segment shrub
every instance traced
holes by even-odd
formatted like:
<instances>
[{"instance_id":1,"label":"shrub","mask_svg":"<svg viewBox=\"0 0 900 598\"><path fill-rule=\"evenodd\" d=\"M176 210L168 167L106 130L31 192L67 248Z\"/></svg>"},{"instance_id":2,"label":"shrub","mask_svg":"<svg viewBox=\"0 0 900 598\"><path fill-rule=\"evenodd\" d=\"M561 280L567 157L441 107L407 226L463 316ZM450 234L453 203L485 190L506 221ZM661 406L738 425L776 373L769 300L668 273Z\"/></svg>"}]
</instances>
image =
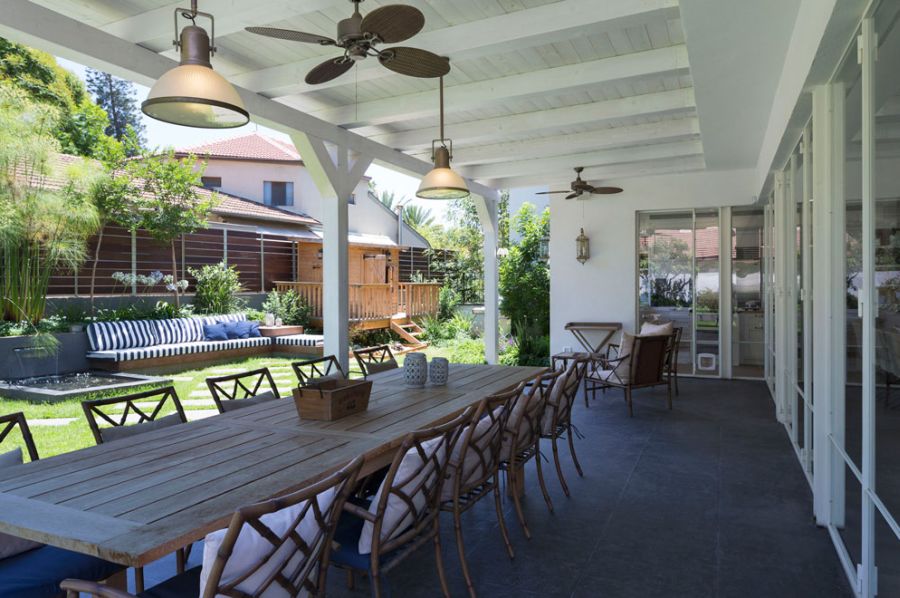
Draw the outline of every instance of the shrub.
<instances>
[{"instance_id":1,"label":"shrub","mask_svg":"<svg viewBox=\"0 0 900 598\"><path fill-rule=\"evenodd\" d=\"M460 313L455 313L447 324L448 336L452 338L460 337L473 339L478 338L479 334L475 326L475 320L474 316Z\"/></svg>"},{"instance_id":2,"label":"shrub","mask_svg":"<svg viewBox=\"0 0 900 598\"><path fill-rule=\"evenodd\" d=\"M138 302L115 308L98 310L95 319L99 321L142 320L149 320L169 319L183 317L189 317L193 315L193 305L178 307L165 301L159 301L150 306L143 302Z\"/></svg>"},{"instance_id":3,"label":"shrub","mask_svg":"<svg viewBox=\"0 0 900 598\"><path fill-rule=\"evenodd\" d=\"M274 314L276 318L280 318L285 325L293 325L307 327L309 323L310 315L310 309L306 301L292 290L281 293L273 290L268 295L266 300L262 306L264 312Z\"/></svg>"},{"instance_id":4,"label":"shrub","mask_svg":"<svg viewBox=\"0 0 900 598\"><path fill-rule=\"evenodd\" d=\"M350 344L354 347L361 348L366 347L370 347L388 344L393 344L397 340L393 334L389 329L381 329L365 330L351 326L349 333Z\"/></svg>"},{"instance_id":5,"label":"shrub","mask_svg":"<svg viewBox=\"0 0 900 598\"><path fill-rule=\"evenodd\" d=\"M439 291L439 295L438 318L443 321L449 320L454 314L456 309L461 301L459 293L449 285L445 284Z\"/></svg>"},{"instance_id":6,"label":"shrub","mask_svg":"<svg viewBox=\"0 0 900 598\"><path fill-rule=\"evenodd\" d=\"M199 269L189 269L190 274L196 278L196 290L194 300L195 309L201 313L220 314L228 314L241 310L246 302L237 296L243 289L240 282L238 271L223 261L214 265L206 265Z\"/></svg>"},{"instance_id":7,"label":"shrub","mask_svg":"<svg viewBox=\"0 0 900 598\"><path fill-rule=\"evenodd\" d=\"M453 335L449 334L448 325L437 316L426 315L421 319L419 323L424 332L421 338L433 343L449 339Z\"/></svg>"},{"instance_id":8,"label":"shrub","mask_svg":"<svg viewBox=\"0 0 900 598\"><path fill-rule=\"evenodd\" d=\"M448 357L449 361L453 363L476 364L486 364L484 343L480 340L470 339L461 339L453 342L450 346L450 351Z\"/></svg>"}]
</instances>

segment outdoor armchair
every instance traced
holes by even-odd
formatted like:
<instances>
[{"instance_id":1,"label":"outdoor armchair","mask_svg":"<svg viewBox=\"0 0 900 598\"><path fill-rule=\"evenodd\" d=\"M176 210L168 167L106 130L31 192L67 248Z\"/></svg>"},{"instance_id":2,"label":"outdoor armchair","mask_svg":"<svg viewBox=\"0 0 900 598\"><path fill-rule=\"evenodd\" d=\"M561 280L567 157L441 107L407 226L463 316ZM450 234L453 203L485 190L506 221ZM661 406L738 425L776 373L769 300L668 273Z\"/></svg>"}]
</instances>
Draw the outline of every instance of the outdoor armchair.
<instances>
[{"instance_id":1,"label":"outdoor armchair","mask_svg":"<svg viewBox=\"0 0 900 598\"><path fill-rule=\"evenodd\" d=\"M671 335L645 335L634 336L625 332L621 345L615 357L604 357L596 355L592 358L594 362L591 372L586 376L586 392L594 396L597 390L609 388L619 388L623 390L628 408L629 416L633 416L632 394L634 389L662 385L666 385L668 391L667 400L668 408L672 409L672 379L664 373L671 344Z\"/></svg>"},{"instance_id":2,"label":"outdoor armchair","mask_svg":"<svg viewBox=\"0 0 900 598\"><path fill-rule=\"evenodd\" d=\"M206 382L217 408L221 414L234 410L259 404L271 400L280 398L277 387L268 368L261 368L255 370L223 376L206 378Z\"/></svg>"},{"instance_id":3,"label":"outdoor armchair","mask_svg":"<svg viewBox=\"0 0 900 598\"><path fill-rule=\"evenodd\" d=\"M373 347L360 350L353 350L354 356L364 376L365 377L382 372L398 368L399 366L395 358L388 345L380 345L382 346Z\"/></svg>"}]
</instances>

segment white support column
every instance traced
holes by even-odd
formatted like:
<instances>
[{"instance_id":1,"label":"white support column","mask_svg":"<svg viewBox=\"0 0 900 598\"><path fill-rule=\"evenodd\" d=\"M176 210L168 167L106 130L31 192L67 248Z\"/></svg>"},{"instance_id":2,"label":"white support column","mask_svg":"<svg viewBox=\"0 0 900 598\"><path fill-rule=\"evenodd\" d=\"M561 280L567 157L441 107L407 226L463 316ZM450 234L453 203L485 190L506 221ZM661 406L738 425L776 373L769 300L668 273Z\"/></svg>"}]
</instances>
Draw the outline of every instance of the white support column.
<instances>
[{"instance_id":1,"label":"white support column","mask_svg":"<svg viewBox=\"0 0 900 598\"><path fill-rule=\"evenodd\" d=\"M877 40L874 28L874 18L863 19L859 41L858 55L862 68L862 247L863 281L860 296L860 307L862 322L862 482L861 487L862 531L861 565L858 571L860 584L860 595L866 598L874 597L877 592L877 571L875 563L875 508L870 491L874 491L876 480L875 462L876 456L876 437L875 394L876 388L875 353L876 349L875 330L878 313L878 298L875 277L876 264L875 259L875 220L876 216L875 193L875 62L877 58Z\"/></svg>"},{"instance_id":2,"label":"white support column","mask_svg":"<svg viewBox=\"0 0 900 598\"><path fill-rule=\"evenodd\" d=\"M845 217L844 176L844 102L845 92L843 82L815 87L813 91L812 198L813 244L812 328L816 337L813 347L813 401L815 408L813 440L815 466L813 484L815 517L819 525L844 526L844 489L845 467L841 458L835 453L832 443L844 447L844 401L846 348L845 313L846 307L844 227Z\"/></svg>"},{"instance_id":3,"label":"white support column","mask_svg":"<svg viewBox=\"0 0 900 598\"><path fill-rule=\"evenodd\" d=\"M733 327L732 282L732 215L730 207L721 207L719 214L719 225L720 237L719 241L720 275L719 313L720 376L727 379L732 378L732 337Z\"/></svg>"},{"instance_id":4,"label":"white support column","mask_svg":"<svg viewBox=\"0 0 900 598\"><path fill-rule=\"evenodd\" d=\"M785 192L784 236L786 242L783 253L785 282L783 302L785 331L781 342L785 345L783 350L785 373L784 378L787 420L791 425L791 437L795 444L799 442L796 424L798 420L797 379L797 241L797 212L799 187L797 183L798 163L798 156L795 152L791 157L786 171L787 185Z\"/></svg>"},{"instance_id":5,"label":"white support column","mask_svg":"<svg viewBox=\"0 0 900 598\"><path fill-rule=\"evenodd\" d=\"M790 185L786 171L778 171L774 177L775 200L774 205L774 271L775 275L774 294L775 315L774 334L776 357L774 364L775 376L775 394L776 416L779 422L786 424L790 422L790 413L788 409L788 399L791 388L788 372L788 364L791 355L787 352L787 321L790 316L786 303L788 294L787 289L790 284L786 270L787 258L790 254L790 242L787 232L787 216L790 194Z\"/></svg>"},{"instance_id":6,"label":"white support column","mask_svg":"<svg viewBox=\"0 0 900 598\"><path fill-rule=\"evenodd\" d=\"M352 156L347 145L335 145L331 153L323 140L307 134L297 133L292 138L323 199L323 328L325 339L324 354L335 356L346 371L349 364L349 317L348 208L350 196L373 160L369 157L358 155Z\"/></svg>"},{"instance_id":7,"label":"white support column","mask_svg":"<svg viewBox=\"0 0 900 598\"><path fill-rule=\"evenodd\" d=\"M484 332L485 354L486 359L489 364L497 363L499 356L499 307L497 250L498 246L498 212L499 192L495 192L491 197L486 196L474 195L475 204L481 224L484 236L483 247L484 271Z\"/></svg>"},{"instance_id":8,"label":"white support column","mask_svg":"<svg viewBox=\"0 0 900 598\"><path fill-rule=\"evenodd\" d=\"M813 394L813 343L814 331L812 321L812 290L811 286L812 266L812 209L811 205L812 191L812 166L813 154L811 146L811 126L807 125L804 131L801 146L801 152L803 156L802 177L803 204L802 209L802 281L801 296L803 307L803 385L805 398L803 456L803 468L809 474L812 470L812 444L814 415L811 409Z\"/></svg>"}]
</instances>

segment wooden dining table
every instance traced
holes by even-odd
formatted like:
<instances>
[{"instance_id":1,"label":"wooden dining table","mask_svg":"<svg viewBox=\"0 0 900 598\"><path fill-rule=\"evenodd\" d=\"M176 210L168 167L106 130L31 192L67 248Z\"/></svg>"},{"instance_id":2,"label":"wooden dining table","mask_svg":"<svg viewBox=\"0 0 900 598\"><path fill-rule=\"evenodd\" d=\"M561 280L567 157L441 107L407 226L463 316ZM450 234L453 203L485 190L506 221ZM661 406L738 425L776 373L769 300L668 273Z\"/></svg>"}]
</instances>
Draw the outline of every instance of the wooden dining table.
<instances>
[{"instance_id":1,"label":"wooden dining table","mask_svg":"<svg viewBox=\"0 0 900 598\"><path fill-rule=\"evenodd\" d=\"M364 475L386 466L407 433L448 421L478 400L538 376L545 368L484 365L451 365L447 386L406 387L401 369L375 374L368 410L334 421L300 420L292 398L275 400L212 417L0 470L0 532L104 558L122 565L140 567L204 537L207 533L225 527L237 508L304 487L332 473L357 455L365 455Z\"/></svg>"}]
</instances>

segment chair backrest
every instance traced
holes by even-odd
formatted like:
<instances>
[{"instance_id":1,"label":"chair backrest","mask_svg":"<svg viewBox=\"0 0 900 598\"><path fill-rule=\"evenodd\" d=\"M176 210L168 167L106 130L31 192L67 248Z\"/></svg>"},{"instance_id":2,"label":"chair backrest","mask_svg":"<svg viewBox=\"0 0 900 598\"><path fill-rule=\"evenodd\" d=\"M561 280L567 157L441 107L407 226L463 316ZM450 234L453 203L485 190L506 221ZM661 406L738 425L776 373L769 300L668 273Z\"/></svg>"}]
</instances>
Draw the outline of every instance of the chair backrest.
<instances>
[{"instance_id":1,"label":"chair backrest","mask_svg":"<svg viewBox=\"0 0 900 598\"><path fill-rule=\"evenodd\" d=\"M454 419L437 427L410 433L406 436L397 450L386 475L369 509L374 516L374 523L368 521L364 524L359 543L361 552L370 550L376 556L390 552L405 545L431 527L434 519L438 516L441 493L451 452L462 428L471 417L470 410Z\"/></svg>"},{"instance_id":2,"label":"chair backrest","mask_svg":"<svg viewBox=\"0 0 900 598\"><path fill-rule=\"evenodd\" d=\"M514 400L506 427L509 438L507 444L513 453L518 453L533 445L540 435L542 421L548 405L549 398L558 379L564 374L560 371L555 371L542 374L535 378Z\"/></svg>"},{"instance_id":3,"label":"chair backrest","mask_svg":"<svg viewBox=\"0 0 900 598\"><path fill-rule=\"evenodd\" d=\"M564 375L559 378L552 392L548 398L548 413L550 417L544 416L545 424L543 428L544 434L554 430L561 424L566 424L570 422L572 409L583 379L587 372L590 359L586 356L573 360L568 366Z\"/></svg>"},{"instance_id":4,"label":"chair backrest","mask_svg":"<svg viewBox=\"0 0 900 598\"><path fill-rule=\"evenodd\" d=\"M255 370L223 376L206 378L206 383L220 413L224 413L240 407L261 402L260 400L250 402L246 404L232 403L232 401L244 401L248 399L257 398L263 400L280 398L277 387L268 368L261 368Z\"/></svg>"},{"instance_id":5,"label":"chair backrest","mask_svg":"<svg viewBox=\"0 0 900 598\"><path fill-rule=\"evenodd\" d=\"M23 412L16 412L5 415L0 415L0 444L13 432L17 425L18 426L29 457L31 461L37 461L39 457L35 444L25 417Z\"/></svg>"},{"instance_id":6,"label":"chair backrest","mask_svg":"<svg viewBox=\"0 0 900 598\"><path fill-rule=\"evenodd\" d=\"M353 351L356 360L365 377L381 372L399 368L398 364L388 345L383 345L379 346Z\"/></svg>"},{"instance_id":7,"label":"chair backrest","mask_svg":"<svg viewBox=\"0 0 900 598\"><path fill-rule=\"evenodd\" d=\"M631 359L629 380L632 385L640 385L657 383L663 380L671 340L671 336L635 336Z\"/></svg>"},{"instance_id":8,"label":"chair backrest","mask_svg":"<svg viewBox=\"0 0 900 598\"><path fill-rule=\"evenodd\" d=\"M172 386L119 397L83 401L81 405L97 444L126 437L160 428L187 422L185 414L174 387ZM105 412L105 407L125 405L122 413L116 415ZM163 409L174 407L175 413L163 416ZM102 428L98 424L98 418L111 426ZM151 409L146 408L146 403L155 403ZM138 421L130 425L129 418Z\"/></svg>"},{"instance_id":9,"label":"chair backrest","mask_svg":"<svg viewBox=\"0 0 900 598\"><path fill-rule=\"evenodd\" d=\"M671 368L677 363L683 332L683 327L673 327L673 333L670 338L670 343L668 349L666 361L666 365Z\"/></svg>"},{"instance_id":10,"label":"chair backrest","mask_svg":"<svg viewBox=\"0 0 900 598\"><path fill-rule=\"evenodd\" d=\"M303 387L316 383L322 379L346 379L346 374L335 356L331 355L320 358L297 362L293 362L291 365L298 380L298 386Z\"/></svg>"},{"instance_id":11,"label":"chair backrest","mask_svg":"<svg viewBox=\"0 0 900 598\"><path fill-rule=\"evenodd\" d=\"M329 562L332 539L345 502L353 490L364 459L357 457L335 474L300 491L239 509L233 516L211 566L202 591L202 598L212 598L219 595L230 596L259 597L272 592L291 596L306 595L313 596L322 595ZM248 567L242 563L236 576L230 574L228 563L233 554L246 560L245 547L253 544L253 564Z\"/></svg>"},{"instance_id":12,"label":"chair backrest","mask_svg":"<svg viewBox=\"0 0 900 598\"><path fill-rule=\"evenodd\" d=\"M504 430L507 423L512 403L521 391L522 385L508 391L487 397L480 401L471 412L471 418L462 432L452 452L452 476L445 484L442 500L448 500L456 496L462 496L471 490L480 486L493 477L498 470L502 455L501 451Z\"/></svg>"}]
</instances>

